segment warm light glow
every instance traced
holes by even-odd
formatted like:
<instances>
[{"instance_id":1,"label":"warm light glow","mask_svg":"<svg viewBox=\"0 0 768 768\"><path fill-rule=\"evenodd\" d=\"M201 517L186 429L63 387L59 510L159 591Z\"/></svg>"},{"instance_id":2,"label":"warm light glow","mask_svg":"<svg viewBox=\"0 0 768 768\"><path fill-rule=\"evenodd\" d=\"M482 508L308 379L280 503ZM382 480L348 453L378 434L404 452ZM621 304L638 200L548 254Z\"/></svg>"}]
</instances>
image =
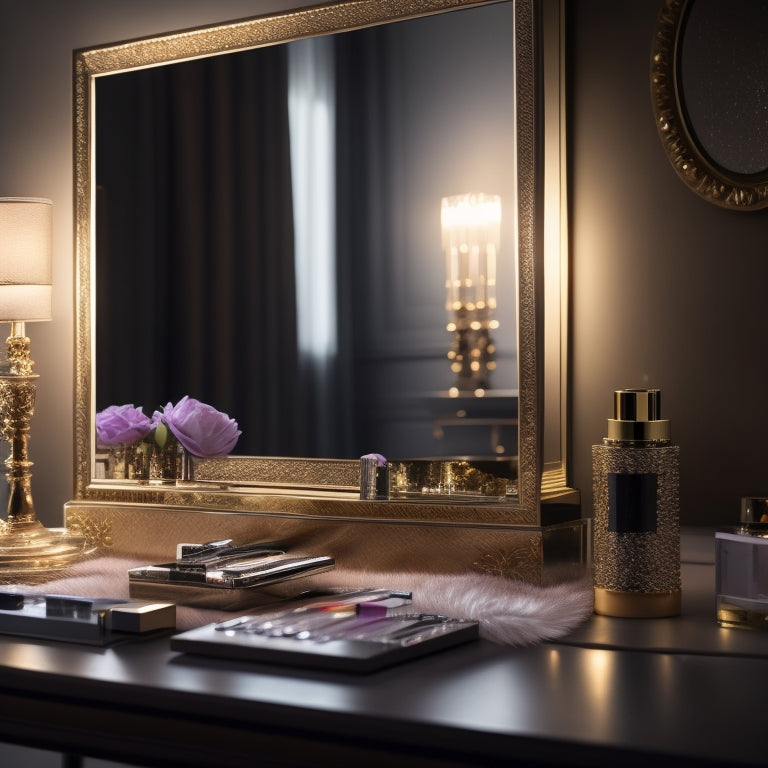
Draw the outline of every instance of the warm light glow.
<instances>
[{"instance_id":1,"label":"warm light glow","mask_svg":"<svg viewBox=\"0 0 768 768\"><path fill-rule=\"evenodd\" d=\"M496 258L500 245L501 200L499 196L480 193L469 193L443 198L441 208L442 239L446 262L447 309L455 311L456 305L465 306L469 303L487 305L495 301L496 271Z\"/></svg>"},{"instance_id":2,"label":"warm light glow","mask_svg":"<svg viewBox=\"0 0 768 768\"><path fill-rule=\"evenodd\" d=\"M50 200L35 198L0 198L0 321L45 321L51 319L52 204Z\"/></svg>"},{"instance_id":3,"label":"warm light glow","mask_svg":"<svg viewBox=\"0 0 768 768\"><path fill-rule=\"evenodd\" d=\"M453 315L446 328L454 334L452 354L448 358L454 361L451 370L458 375L457 388L463 391L483 390L490 385L489 374L494 354L489 332L499 327L499 322L492 317L496 306L496 260L500 245L501 203L499 196L480 193L470 193L441 199L442 243L446 261L446 308Z\"/></svg>"},{"instance_id":4,"label":"warm light glow","mask_svg":"<svg viewBox=\"0 0 768 768\"><path fill-rule=\"evenodd\" d=\"M616 677L616 653L608 650L593 650L585 660L583 671L583 680L581 689L585 700L585 704L594 714L596 722L600 723L602 727L607 727L615 710L615 704L612 700L616 690L614 684Z\"/></svg>"}]
</instances>

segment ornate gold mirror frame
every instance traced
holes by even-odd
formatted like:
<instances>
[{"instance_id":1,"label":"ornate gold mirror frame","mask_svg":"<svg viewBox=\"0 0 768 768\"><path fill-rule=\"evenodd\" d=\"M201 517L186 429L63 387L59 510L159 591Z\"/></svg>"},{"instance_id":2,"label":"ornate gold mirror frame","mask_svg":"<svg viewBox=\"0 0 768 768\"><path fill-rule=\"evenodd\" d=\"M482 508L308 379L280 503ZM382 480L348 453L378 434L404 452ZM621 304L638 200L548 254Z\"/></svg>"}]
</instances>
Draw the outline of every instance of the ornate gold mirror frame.
<instances>
[{"instance_id":1,"label":"ornate gold mirror frame","mask_svg":"<svg viewBox=\"0 0 768 768\"><path fill-rule=\"evenodd\" d=\"M75 230L76 234L75 497L66 507L67 523L84 529L102 542L148 553L154 549L163 554L178 541L226 535L284 537L300 542L334 540L359 524L366 540L377 539L376 551L393 549L392 537L424 541L409 550L424 564L424 549L429 566L448 570L491 556L493 571L513 547L527 552L517 569L541 576L545 540L582 565L584 557L584 521L580 519L579 496L566 483L567 253L564 194L564 99L562 93L562 0L513 0L515 15L514 43L516 59L518 190L519 454L517 495L496 503L468 504L365 500L354 494L356 466L343 461L238 457L201 467L205 481L160 486L96 481L94 369L95 234L94 134L96 81L101 75L229 52L495 2L489 0L352 0L74 52ZM493 557L484 538L491 532L508 529L524 533ZM344 535L345 545L325 547L366 558L360 537ZM237 481L254 473L269 479L253 484ZM474 548L465 537L469 530L482 531ZM438 555L440 535L453 542ZM308 472L308 480L290 483L298 471ZM390 562L384 555L375 562Z\"/></svg>"},{"instance_id":2,"label":"ornate gold mirror frame","mask_svg":"<svg viewBox=\"0 0 768 768\"><path fill-rule=\"evenodd\" d=\"M741 173L724 163L716 162L707 151L701 137L702 129L708 127L700 124L698 133L686 103L686 95L683 83L683 47L687 20L694 7L695 0L665 0L659 15L653 42L651 66L651 90L654 118L665 151L674 169L685 184L706 201L731 210L756 210L768 206L768 168L762 168L753 173ZM744 78L748 78L757 98L766 87L753 65L754 61L749 54L739 52L737 62L730 60L719 62L723 70L742 66ZM716 100L710 107L710 112L725 120L734 110L747 109L746 105L733 105L734 93L729 89L711 96ZM764 137L761 131L756 131L749 145L760 148L760 156L764 157ZM708 25L715 36L723 37L722 28L710 18ZM739 10L729 4L727 12L732 18L738 18ZM740 43L723 38L727 45L737 48ZM718 85L707 76L707 86L713 89Z\"/></svg>"}]
</instances>

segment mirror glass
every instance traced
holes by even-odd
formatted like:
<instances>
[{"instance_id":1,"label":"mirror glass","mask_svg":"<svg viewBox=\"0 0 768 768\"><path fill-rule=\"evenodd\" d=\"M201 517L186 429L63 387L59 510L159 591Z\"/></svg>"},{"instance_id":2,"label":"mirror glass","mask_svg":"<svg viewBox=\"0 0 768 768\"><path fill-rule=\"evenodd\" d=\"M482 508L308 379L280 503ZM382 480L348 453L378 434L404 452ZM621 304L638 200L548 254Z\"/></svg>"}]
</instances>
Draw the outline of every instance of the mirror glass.
<instances>
[{"instance_id":1,"label":"mirror glass","mask_svg":"<svg viewBox=\"0 0 768 768\"><path fill-rule=\"evenodd\" d=\"M684 109L696 141L717 166L733 173L747 176L768 173L768 61L764 55L768 43L768 2L738 2L736 13L734 4L727 5L715 0L696 0L689 3L680 33L679 58L679 83Z\"/></svg>"},{"instance_id":2,"label":"mirror glass","mask_svg":"<svg viewBox=\"0 0 768 768\"><path fill-rule=\"evenodd\" d=\"M352 458L372 451L393 457L517 456L517 348L516 217L514 5L502 2L276 45L107 75L95 82L96 282L95 409L127 402L142 406L146 413L188 394L234 416L243 431L234 452L247 455ZM441 240L441 197L469 192L499 195L502 212L490 340L492 361L488 387L450 392L458 379L447 356L455 339L445 326L455 318L446 305L446 259Z\"/></svg>"},{"instance_id":3,"label":"mirror glass","mask_svg":"<svg viewBox=\"0 0 768 768\"><path fill-rule=\"evenodd\" d=\"M716 0L666 0L659 16L652 52L652 95L657 128L668 156L679 176L699 195L710 202L731 209L750 210L768 206L768 119L765 108L768 97L768 66L764 53L768 37L768 3L743 1L726 5Z\"/></svg>"}]
</instances>

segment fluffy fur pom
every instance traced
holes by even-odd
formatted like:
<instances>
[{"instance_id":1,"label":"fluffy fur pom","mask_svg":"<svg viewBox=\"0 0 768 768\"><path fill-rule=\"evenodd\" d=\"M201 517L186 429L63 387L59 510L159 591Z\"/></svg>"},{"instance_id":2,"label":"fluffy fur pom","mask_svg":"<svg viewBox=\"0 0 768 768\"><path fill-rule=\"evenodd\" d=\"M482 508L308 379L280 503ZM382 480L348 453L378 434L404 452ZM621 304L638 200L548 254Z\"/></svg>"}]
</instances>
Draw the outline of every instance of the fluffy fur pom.
<instances>
[{"instance_id":1,"label":"fluffy fur pom","mask_svg":"<svg viewBox=\"0 0 768 768\"><path fill-rule=\"evenodd\" d=\"M392 573L373 573L345 572L340 568L327 575L329 582L339 586L378 586L413 591L413 602L398 612L438 613L457 618L480 620L480 636L498 643L516 646L528 645L564 636L585 620L593 612L593 593L591 581L587 579L548 586L538 586L497 576L476 573L456 574Z\"/></svg>"}]
</instances>

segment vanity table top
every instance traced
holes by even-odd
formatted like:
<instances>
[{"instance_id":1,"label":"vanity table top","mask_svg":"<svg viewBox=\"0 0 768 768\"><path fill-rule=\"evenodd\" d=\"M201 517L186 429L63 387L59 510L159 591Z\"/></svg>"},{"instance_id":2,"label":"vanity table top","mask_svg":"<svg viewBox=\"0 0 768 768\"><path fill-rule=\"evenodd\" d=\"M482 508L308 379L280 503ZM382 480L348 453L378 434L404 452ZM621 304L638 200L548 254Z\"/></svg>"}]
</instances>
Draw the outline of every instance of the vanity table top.
<instances>
[{"instance_id":1,"label":"vanity table top","mask_svg":"<svg viewBox=\"0 0 768 768\"><path fill-rule=\"evenodd\" d=\"M312 764L419 765L497 765L511 760L540 765L641 765L666 763L750 765L766 764L768 731L765 727L765 688L768 677L768 633L719 629L714 621L714 564L708 560L708 537L684 536L684 615L674 619L639 621L594 617L561 641L524 648L505 647L482 640L371 674L324 672L183 655L170 650L168 637L104 649L0 637L0 740L138 763L192 766Z\"/></svg>"}]
</instances>

